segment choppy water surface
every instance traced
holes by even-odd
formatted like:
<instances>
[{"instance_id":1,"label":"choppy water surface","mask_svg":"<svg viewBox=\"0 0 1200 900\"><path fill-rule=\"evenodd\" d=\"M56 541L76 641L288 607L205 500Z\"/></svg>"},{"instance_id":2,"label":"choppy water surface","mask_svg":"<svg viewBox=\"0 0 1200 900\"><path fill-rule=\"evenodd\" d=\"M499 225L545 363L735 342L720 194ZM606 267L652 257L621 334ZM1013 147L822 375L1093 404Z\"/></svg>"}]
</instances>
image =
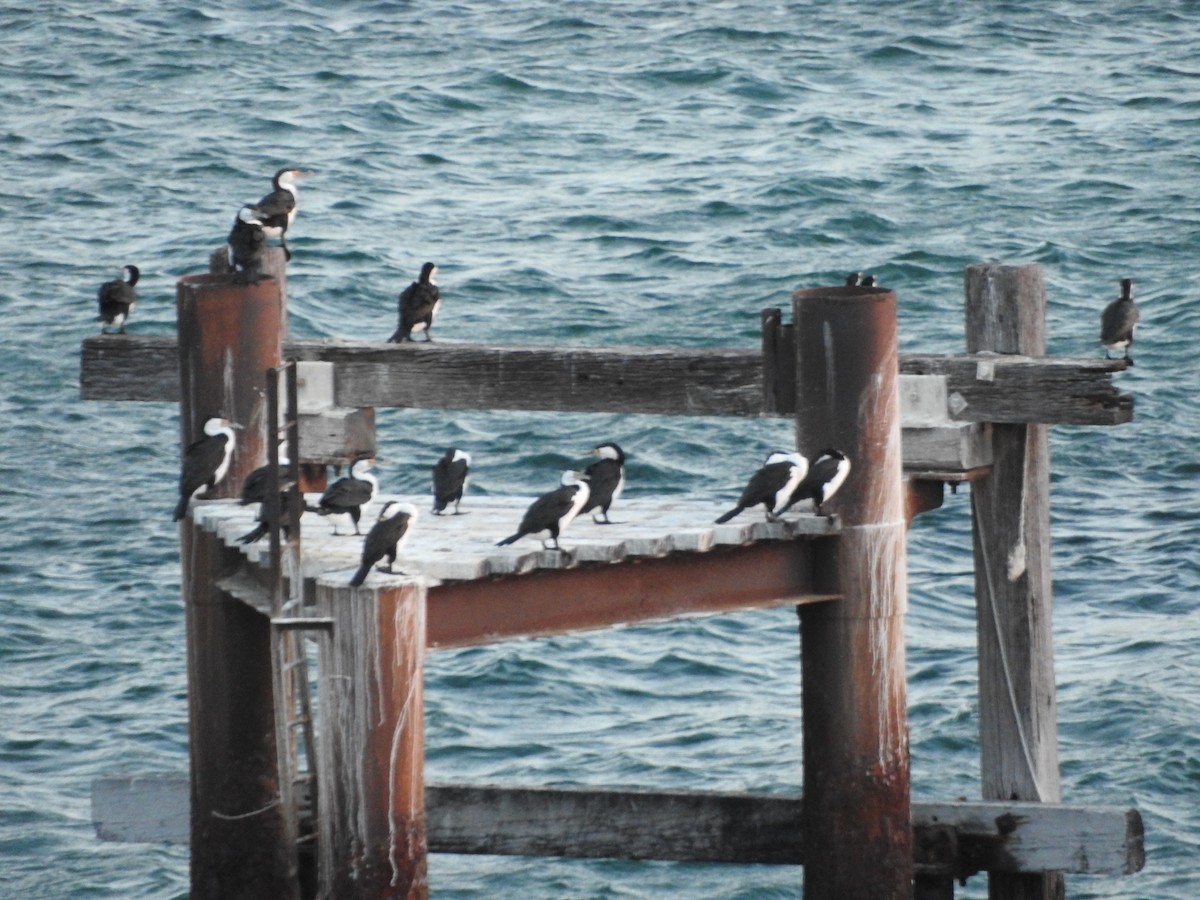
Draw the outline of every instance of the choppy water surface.
<instances>
[{"instance_id":1,"label":"choppy water surface","mask_svg":"<svg viewBox=\"0 0 1200 900\"><path fill-rule=\"evenodd\" d=\"M132 333L170 333L175 279L202 269L242 202L259 198L275 168L290 161L320 172L304 186L289 275L292 330L302 336L386 337L394 326L394 296L428 258L440 262L446 306L436 331L444 341L755 346L761 307L786 304L791 289L839 281L848 270L869 270L901 296L904 349L951 353L962 348L962 268L981 259L1043 263L1049 287L1052 353L1096 354L1097 313L1123 275L1137 279L1144 314L1135 367L1119 379L1137 398L1137 420L1127 427L1054 429L1055 625L1064 799L1136 805L1147 821L1148 867L1132 879L1070 878L1071 897L1191 898L1200 869L1197 519L1196 284L1200 13L1189 3L898 4L868 11L856 3L354 3L211 3L183 12L152 2L7 4L0 76L0 243L4 429L0 435L0 895L27 897L186 897L185 849L98 843L89 820L90 779L118 771L186 771L185 673L176 532L170 520L178 451L176 410L169 405L84 403L78 399L78 345L93 330L95 287L132 261L144 269ZM796 615L777 611L436 654L428 668L428 777L443 780L777 791L801 788ZM790 439L788 422L379 411L389 489L424 493L427 465L451 442L474 451L478 490L533 492L596 440L618 439L631 454L629 493L732 493L765 450ZM978 796L977 703L967 498L964 491L913 527L908 645L914 792L926 797ZM437 857L430 864L435 897L797 897L798 869ZM959 896L985 896L978 877Z\"/></svg>"}]
</instances>

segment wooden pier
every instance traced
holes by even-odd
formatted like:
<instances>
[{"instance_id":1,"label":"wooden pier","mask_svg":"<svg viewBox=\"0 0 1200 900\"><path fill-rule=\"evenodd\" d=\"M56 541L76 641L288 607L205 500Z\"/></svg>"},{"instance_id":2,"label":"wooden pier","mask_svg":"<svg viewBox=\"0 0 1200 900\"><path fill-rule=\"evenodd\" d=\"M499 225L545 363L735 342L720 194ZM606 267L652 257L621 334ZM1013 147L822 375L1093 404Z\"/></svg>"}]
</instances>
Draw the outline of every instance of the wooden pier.
<instances>
[{"instance_id":1,"label":"wooden pier","mask_svg":"<svg viewBox=\"0 0 1200 900\"><path fill-rule=\"evenodd\" d=\"M306 515L283 557L235 540L253 527L254 510L227 500L197 503L180 529L188 635L191 764L189 827L193 898L423 897L428 893L425 859L430 851L803 864L809 900L952 897L955 880L988 871L992 898L1061 897L1063 872L1129 875L1143 865L1141 821L1134 809L1063 806L1058 774L1051 624L1047 424L1118 424L1132 419L1132 400L1110 382L1123 360L1044 358L1045 292L1039 267L988 265L967 269L967 353L951 357L899 355L895 294L883 288L818 288L795 293L790 324L777 309L764 311L762 349L587 349L287 341L283 278L246 288L214 274L179 283L179 339L105 335L84 341L81 385L85 399L179 401L185 442L208 415L231 410L247 430L218 496L234 497L245 474L264 462L270 432L263 372L289 359L304 361L305 398L296 410L300 462L313 467L371 448L374 406L409 406L795 418L802 453L837 445L855 461L852 475L824 518L801 510L774 524L749 511L724 527L711 524L723 507L705 498L621 501L621 524L600 528L581 521L562 540L569 553L542 551L533 539L497 549L496 520L515 524L531 498L470 497L474 516L423 518L397 564L406 576L372 573L361 589L347 587L362 539L330 536L329 522ZM424 783L423 665L425 653L442 648L782 604L799 610L804 728L804 797L515 789ZM971 482L980 656L982 801L922 805L910 801L903 630L906 602L905 530L912 517L941 504L944 483ZM123 813L137 782L98 784L98 818L112 834L142 835ZM302 665L306 645L316 648L317 721L302 707L311 685Z\"/></svg>"}]
</instances>

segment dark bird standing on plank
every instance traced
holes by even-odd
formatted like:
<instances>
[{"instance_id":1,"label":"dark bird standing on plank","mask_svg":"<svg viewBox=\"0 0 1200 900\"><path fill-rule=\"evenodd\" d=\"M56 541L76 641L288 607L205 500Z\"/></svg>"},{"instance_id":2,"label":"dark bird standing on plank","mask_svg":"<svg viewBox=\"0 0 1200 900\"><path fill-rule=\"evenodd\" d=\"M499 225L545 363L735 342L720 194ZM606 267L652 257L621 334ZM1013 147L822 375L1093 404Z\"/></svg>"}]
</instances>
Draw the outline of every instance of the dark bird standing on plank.
<instances>
[{"instance_id":1,"label":"dark bird standing on plank","mask_svg":"<svg viewBox=\"0 0 1200 900\"><path fill-rule=\"evenodd\" d=\"M229 264L235 271L237 280L244 284L256 284L263 279L264 252L266 245L266 239L261 218L255 207L247 205L239 210L227 239Z\"/></svg>"},{"instance_id":2,"label":"dark bird standing on plank","mask_svg":"<svg viewBox=\"0 0 1200 900\"><path fill-rule=\"evenodd\" d=\"M259 217L265 237L279 240L286 259L290 261L292 254L286 243L286 234L296 215L298 200L298 191L295 183L295 179L313 174L296 168L284 168L277 171L272 180L273 190L262 198L255 207Z\"/></svg>"},{"instance_id":3,"label":"dark bird standing on plank","mask_svg":"<svg viewBox=\"0 0 1200 900\"><path fill-rule=\"evenodd\" d=\"M399 325L388 342L412 341L412 332L424 332L426 342L431 340L430 330L441 305L440 291L434 279L438 270L434 263L426 262L422 267L418 280L413 282L399 295L398 302Z\"/></svg>"},{"instance_id":4,"label":"dark bird standing on plank","mask_svg":"<svg viewBox=\"0 0 1200 900\"><path fill-rule=\"evenodd\" d=\"M752 475L741 495L736 506L716 519L716 524L722 524L729 521L743 511L760 504L765 507L767 521L775 521L786 508L793 492L806 476L808 469L808 461L803 455L793 452L774 451L768 456L763 466Z\"/></svg>"},{"instance_id":5,"label":"dark bird standing on plank","mask_svg":"<svg viewBox=\"0 0 1200 900\"><path fill-rule=\"evenodd\" d=\"M1133 361L1129 355L1129 347L1133 343L1135 329L1140 317L1140 312L1133 298L1133 281L1129 277L1121 280L1121 296L1106 306L1101 315L1100 341L1108 359L1110 350L1123 350L1125 359L1132 365Z\"/></svg>"},{"instance_id":6,"label":"dark bird standing on plank","mask_svg":"<svg viewBox=\"0 0 1200 900\"><path fill-rule=\"evenodd\" d=\"M125 324L133 310L137 300L135 288L140 276L139 268L134 265L126 265L123 269L123 278L106 282L99 287L97 296L99 313L95 320L103 323L100 332L104 334L106 326L115 326L119 334L125 333Z\"/></svg>"},{"instance_id":7,"label":"dark bird standing on plank","mask_svg":"<svg viewBox=\"0 0 1200 900\"><path fill-rule=\"evenodd\" d=\"M204 436L191 443L184 453L179 485L180 498L174 513L174 520L178 521L186 516L189 504L193 497L216 486L224 477L228 469L235 443L234 428L241 428L224 418L214 417L207 420L203 428Z\"/></svg>"},{"instance_id":8,"label":"dark bird standing on plank","mask_svg":"<svg viewBox=\"0 0 1200 900\"><path fill-rule=\"evenodd\" d=\"M840 451L833 449L823 449L809 465L807 474L793 492L784 509L786 509L803 500L812 500L817 515L822 515L821 507L839 490L850 472L851 464L848 458Z\"/></svg>"},{"instance_id":9,"label":"dark bird standing on plank","mask_svg":"<svg viewBox=\"0 0 1200 900\"><path fill-rule=\"evenodd\" d=\"M598 509L602 518L593 513L593 521L598 524L612 524L608 516L608 511L612 503L618 499L623 489L625 480L624 469L625 455L620 446L613 442L605 442L595 447L591 452L601 458L587 466L584 472L587 477L590 491L589 498L580 512L585 513Z\"/></svg>"},{"instance_id":10,"label":"dark bird standing on plank","mask_svg":"<svg viewBox=\"0 0 1200 900\"><path fill-rule=\"evenodd\" d=\"M303 497L300 493L294 494L290 491L281 491L280 496L280 527L284 537L289 536L289 523L291 518L292 498L296 497L300 507L301 515L305 510ZM265 498L262 498L263 504L256 515L256 527L250 531L237 538L237 542L241 544L253 543L265 537L269 532L269 524L267 520L267 512Z\"/></svg>"},{"instance_id":11,"label":"dark bird standing on plank","mask_svg":"<svg viewBox=\"0 0 1200 900\"><path fill-rule=\"evenodd\" d=\"M393 568L399 549L407 540L418 519L418 511L412 504L389 501L383 507L376 522L370 530L364 542L360 566L350 581L351 586L356 587L363 584L372 567L386 556L388 565L377 567L380 572L404 575Z\"/></svg>"},{"instance_id":12,"label":"dark bird standing on plank","mask_svg":"<svg viewBox=\"0 0 1200 900\"><path fill-rule=\"evenodd\" d=\"M459 515L459 505L468 482L471 457L467 452L450 447L432 468L433 506L432 512L440 516L450 503L454 503L454 515Z\"/></svg>"},{"instance_id":13,"label":"dark bird standing on plank","mask_svg":"<svg viewBox=\"0 0 1200 900\"><path fill-rule=\"evenodd\" d=\"M558 541L559 536L576 516L587 501L590 493L587 474L572 471L563 473L561 486L537 498L530 506L524 515L517 532L498 542L497 546L508 545L527 535L537 535L545 531L551 544L547 547L547 538L541 538L543 549L561 550Z\"/></svg>"},{"instance_id":14,"label":"dark bird standing on plank","mask_svg":"<svg viewBox=\"0 0 1200 900\"><path fill-rule=\"evenodd\" d=\"M239 505L247 505L265 502L269 483L269 464L258 467L243 480L239 501ZM278 459L280 472L279 477L280 482L284 477L283 470L289 463L287 457L281 452Z\"/></svg>"},{"instance_id":15,"label":"dark bird standing on plank","mask_svg":"<svg viewBox=\"0 0 1200 900\"><path fill-rule=\"evenodd\" d=\"M371 456L358 459L353 463L347 476L339 479L329 486L322 495L315 507L305 506L308 511L315 512L322 516L335 515L348 515L353 523L356 534L360 534L359 525L362 507L370 503L378 489L378 479L368 471L375 461ZM333 534L339 534L335 520Z\"/></svg>"},{"instance_id":16,"label":"dark bird standing on plank","mask_svg":"<svg viewBox=\"0 0 1200 900\"><path fill-rule=\"evenodd\" d=\"M848 287L857 286L861 283L862 277L862 272L851 272L846 278L844 285Z\"/></svg>"}]
</instances>

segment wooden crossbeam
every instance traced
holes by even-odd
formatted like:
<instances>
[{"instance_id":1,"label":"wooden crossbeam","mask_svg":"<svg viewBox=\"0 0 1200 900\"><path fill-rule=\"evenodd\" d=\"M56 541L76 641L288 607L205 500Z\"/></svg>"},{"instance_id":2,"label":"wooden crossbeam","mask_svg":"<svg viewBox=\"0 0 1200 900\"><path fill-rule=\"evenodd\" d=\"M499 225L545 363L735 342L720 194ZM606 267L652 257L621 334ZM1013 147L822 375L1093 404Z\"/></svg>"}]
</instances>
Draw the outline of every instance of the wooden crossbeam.
<instances>
[{"instance_id":1,"label":"wooden crossbeam","mask_svg":"<svg viewBox=\"0 0 1200 900\"><path fill-rule=\"evenodd\" d=\"M284 342L284 357L336 364L336 404L345 407L403 407L749 417L793 415L787 396L764 390L764 361L760 348L581 348L497 346L444 343L416 344L309 340ZM901 354L901 373L946 375L951 420L970 422L1114 425L1132 420L1133 399L1115 388L1111 376L1125 368L1125 361L1096 358L1035 358L969 354L946 356ZM97 335L83 340L81 360L82 399L179 402L178 348L174 337L126 335Z\"/></svg>"},{"instance_id":2,"label":"wooden crossbeam","mask_svg":"<svg viewBox=\"0 0 1200 900\"><path fill-rule=\"evenodd\" d=\"M481 786L426 785L426 804L429 846L432 852L800 865L802 798L798 795ZM942 860L952 877L965 877L978 871L1029 872L1054 871L1099 875L1126 875L1139 871L1145 863L1142 820L1136 809L1114 806L956 801L952 802L913 801L914 846L928 858L927 848L949 831L954 858ZM92 782L92 818L99 837L108 841L187 843L189 833L188 784L186 776L109 776ZM917 869L929 873L929 862Z\"/></svg>"}]
</instances>

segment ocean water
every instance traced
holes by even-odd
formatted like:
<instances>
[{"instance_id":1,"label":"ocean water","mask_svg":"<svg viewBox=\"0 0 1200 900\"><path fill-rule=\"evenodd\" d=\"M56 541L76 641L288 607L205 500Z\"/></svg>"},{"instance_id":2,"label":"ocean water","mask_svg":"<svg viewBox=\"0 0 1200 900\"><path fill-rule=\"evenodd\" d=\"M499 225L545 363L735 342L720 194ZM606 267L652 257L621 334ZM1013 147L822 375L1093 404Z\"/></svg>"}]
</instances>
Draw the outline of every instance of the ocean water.
<instances>
[{"instance_id":1,"label":"ocean water","mask_svg":"<svg viewBox=\"0 0 1200 900\"><path fill-rule=\"evenodd\" d=\"M981 260L1042 263L1049 288L1051 353L1097 356L1098 312L1125 275L1136 279L1143 313L1133 367L1118 379L1137 399L1135 422L1118 428L1056 427L1052 432L1056 655L1064 800L1135 805L1146 819L1147 868L1131 878L1070 876L1072 898L1193 898L1200 882L1200 588L1195 248L1200 244L1200 10L1186 2L892 3L636 2L212 2L184 11L156 2L5 4L0 79L0 319L0 896L30 898L183 898L189 890L186 848L98 842L90 821L90 780L105 773L187 771L185 664L174 504L179 422L173 405L81 402L78 387L79 341L95 331L95 288L131 262L144 270L131 333L171 333L175 279L202 270L242 202L257 200L280 165L312 167L290 241L289 297L294 335L384 339L394 328L395 295L429 258L440 263L445 307L434 334L443 341L616 345L757 346L760 308L787 304L792 289L840 282L848 270L870 271L900 295L903 349L950 353L962 350L962 269ZM430 780L771 791L801 789L796 614L776 610L433 654L427 672L428 775ZM473 451L477 491L534 492L596 441L615 438L630 452L628 493L733 494L765 450L790 440L790 422L380 410L386 489L425 494L428 465L450 443ZM968 494L963 490L911 529L908 652L913 789L920 798L978 797L977 699ZM434 856L429 869L435 898L780 898L801 896L800 869ZM987 896L978 876L958 896Z\"/></svg>"}]
</instances>

